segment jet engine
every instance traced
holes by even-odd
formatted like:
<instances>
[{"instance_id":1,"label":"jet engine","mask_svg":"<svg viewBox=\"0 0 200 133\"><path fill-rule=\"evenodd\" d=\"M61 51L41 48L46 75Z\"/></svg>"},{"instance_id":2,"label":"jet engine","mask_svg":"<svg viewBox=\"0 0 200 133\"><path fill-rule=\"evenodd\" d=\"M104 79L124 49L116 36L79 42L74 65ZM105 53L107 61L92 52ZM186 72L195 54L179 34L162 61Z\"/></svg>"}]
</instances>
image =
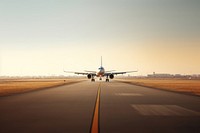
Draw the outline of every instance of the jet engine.
<instances>
[{"instance_id":1,"label":"jet engine","mask_svg":"<svg viewBox=\"0 0 200 133\"><path fill-rule=\"evenodd\" d=\"M90 75L89 73L87 76L88 79L91 79L92 77L91 73Z\"/></svg>"},{"instance_id":2,"label":"jet engine","mask_svg":"<svg viewBox=\"0 0 200 133\"><path fill-rule=\"evenodd\" d=\"M113 79L114 77L113 73L112 75L111 73L109 76L110 79Z\"/></svg>"}]
</instances>

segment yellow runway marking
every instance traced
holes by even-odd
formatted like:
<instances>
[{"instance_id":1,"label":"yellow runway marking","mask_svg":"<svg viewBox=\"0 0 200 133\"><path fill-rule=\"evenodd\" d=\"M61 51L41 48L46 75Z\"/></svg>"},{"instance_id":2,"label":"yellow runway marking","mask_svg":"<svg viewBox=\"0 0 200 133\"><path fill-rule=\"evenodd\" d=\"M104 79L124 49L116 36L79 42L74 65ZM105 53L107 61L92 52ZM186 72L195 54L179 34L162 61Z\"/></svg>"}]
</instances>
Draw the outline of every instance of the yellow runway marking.
<instances>
[{"instance_id":1,"label":"yellow runway marking","mask_svg":"<svg viewBox=\"0 0 200 133\"><path fill-rule=\"evenodd\" d=\"M93 118L91 130L91 133L99 133L99 113L100 99L100 95L101 83L100 83L98 88L97 97L95 105L94 115Z\"/></svg>"}]
</instances>

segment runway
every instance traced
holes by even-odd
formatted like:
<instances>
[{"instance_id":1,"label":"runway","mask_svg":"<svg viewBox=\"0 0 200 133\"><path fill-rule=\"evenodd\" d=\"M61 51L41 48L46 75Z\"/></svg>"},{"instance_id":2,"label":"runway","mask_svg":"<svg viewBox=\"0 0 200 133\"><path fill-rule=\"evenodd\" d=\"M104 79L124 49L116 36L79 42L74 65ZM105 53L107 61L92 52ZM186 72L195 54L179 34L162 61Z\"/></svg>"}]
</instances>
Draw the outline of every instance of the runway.
<instances>
[{"instance_id":1,"label":"runway","mask_svg":"<svg viewBox=\"0 0 200 133\"><path fill-rule=\"evenodd\" d=\"M141 133L155 133L159 132L166 133L178 133L176 132L185 133L200 133L200 97L175 93L166 91L159 90L122 83L121 83L114 80L108 83L103 81L92 82L86 81L74 84L68 85L37 91L21 94L5 97L0 97L0 133L11 133L15 132L26 133L50 132L55 133L55 132L64 133L89 133L92 129L92 125L95 124L95 117L97 119L96 123L98 132L105 133L128 133L132 132ZM95 115L95 110L97 107L97 114Z\"/></svg>"}]
</instances>

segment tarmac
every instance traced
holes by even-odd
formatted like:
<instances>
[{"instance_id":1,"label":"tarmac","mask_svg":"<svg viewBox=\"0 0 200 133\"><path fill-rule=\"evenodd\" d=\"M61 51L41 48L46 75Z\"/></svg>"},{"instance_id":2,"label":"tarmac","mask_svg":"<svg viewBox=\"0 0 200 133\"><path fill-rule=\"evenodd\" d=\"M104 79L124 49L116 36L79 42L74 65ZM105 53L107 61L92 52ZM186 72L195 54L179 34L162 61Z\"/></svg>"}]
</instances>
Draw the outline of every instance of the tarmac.
<instances>
[{"instance_id":1,"label":"tarmac","mask_svg":"<svg viewBox=\"0 0 200 133\"><path fill-rule=\"evenodd\" d=\"M24 133L36 133L40 132L44 133L48 132L49 133L88 133L92 132L111 133L161 133L200 133L200 97L191 95L181 94L150 88L137 86L112 80L111 82L98 81L94 82L86 81L73 84L56 87L48 89L35 91L6 97L0 97L0 133L11 133L15 132ZM96 131L92 129L96 125Z\"/></svg>"}]
</instances>

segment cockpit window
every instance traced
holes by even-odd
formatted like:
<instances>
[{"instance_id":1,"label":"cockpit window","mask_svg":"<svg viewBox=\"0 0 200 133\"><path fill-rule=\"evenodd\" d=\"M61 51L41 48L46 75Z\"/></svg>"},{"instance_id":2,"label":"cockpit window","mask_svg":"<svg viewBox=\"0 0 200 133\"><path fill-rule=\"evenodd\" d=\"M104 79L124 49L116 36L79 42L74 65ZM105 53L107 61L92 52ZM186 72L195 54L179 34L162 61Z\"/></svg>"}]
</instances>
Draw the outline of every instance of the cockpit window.
<instances>
[{"instance_id":1,"label":"cockpit window","mask_svg":"<svg viewBox=\"0 0 200 133\"><path fill-rule=\"evenodd\" d=\"M98 69L101 70L105 68L101 67Z\"/></svg>"}]
</instances>

